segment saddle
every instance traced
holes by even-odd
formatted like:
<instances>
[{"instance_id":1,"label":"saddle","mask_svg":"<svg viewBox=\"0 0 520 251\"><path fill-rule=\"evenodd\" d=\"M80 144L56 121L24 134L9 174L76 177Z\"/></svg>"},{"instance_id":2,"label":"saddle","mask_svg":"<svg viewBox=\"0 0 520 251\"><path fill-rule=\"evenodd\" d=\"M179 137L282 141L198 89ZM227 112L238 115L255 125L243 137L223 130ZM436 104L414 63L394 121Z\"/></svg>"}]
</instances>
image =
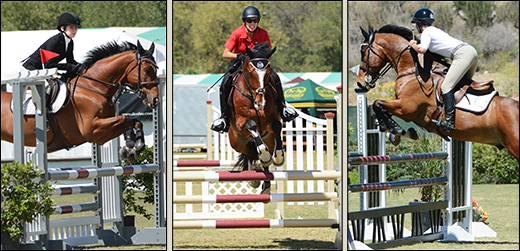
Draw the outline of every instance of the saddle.
<instances>
[{"instance_id":1,"label":"saddle","mask_svg":"<svg viewBox=\"0 0 520 251\"><path fill-rule=\"evenodd\" d=\"M67 106L71 97L69 90L64 82L57 78L51 78L47 80L48 85L45 88L45 108L47 120L47 130L51 128L54 134L54 139L48 143L48 151L51 152L60 149L62 145L68 150L73 147L64 137L57 121L56 114L60 109ZM32 96L24 102L24 116L34 116L36 110L35 105L32 101ZM11 100L11 112L13 109L13 103Z\"/></svg>"},{"instance_id":2,"label":"saddle","mask_svg":"<svg viewBox=\"0 0 520 251\"><path fill-rule=\"evenodd\" d=\"M443 57L435 53L428 51L424 54L424 67L420 66L416 52L411 49L413 58L416 63L415 66L416 77L419 83L426 82L430 79L435 87L435 94L438 105L436 112L439 112L444 104L442 97L441 87L445 77L451 64L445 61ZM456 105L464 98L468 99L468 94L479 96L488 95L494 91L493 80L484 82L477 82L465 75L454 88L454 96ZM438 66L433 64L434 61L448 67L441 71L434 69ZM441 79L437 79L437 83L433 77L433 73L441 76ZM438 114L434 114L436 119Z\"/></svg>"},{"instance_id":3,"label":"saddle","mask_svg":"<svg viewBox=\"0 0 520 251\"><path fill-rule=\"evenodd\" d=\"M445 61L441 55L427 51L424 55L423 67L422 68L419 62L417 52L411 50L412 57L415 63L415 71L416 79L427 92L432 91L425 95L430 96L434 91L438 107L433 112L431 118L433 120L441 121L444 115L444 104L442 96L441 87L445 77L451 64ZM465 74L453 89L456 108L475 113L483 113L487 108L491 100L497 93L494 89L493 84L494 80L483 82L476 82ZM425 83L431 79L433 87L426 88L423 83ZM442 70L435 70L439 64L443 64L446 68ZM433 74L439 75L441 78L434 79ZM438 63L438 64L433 65L434 61ZM434 128L439 132L438 128Z\"/></svg>"}]
</instances>

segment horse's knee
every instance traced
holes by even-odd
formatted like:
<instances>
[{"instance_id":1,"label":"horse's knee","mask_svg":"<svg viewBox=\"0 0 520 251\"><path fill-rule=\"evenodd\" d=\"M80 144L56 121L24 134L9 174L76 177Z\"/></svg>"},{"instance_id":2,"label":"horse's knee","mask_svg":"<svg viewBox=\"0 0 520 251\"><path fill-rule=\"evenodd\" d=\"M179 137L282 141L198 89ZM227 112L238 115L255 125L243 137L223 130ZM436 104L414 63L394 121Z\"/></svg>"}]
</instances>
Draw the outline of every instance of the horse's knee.
<instances>
[{"instance_id":1,"label":"horse's knee","mask_svg":"<svg viewBox=\"0 0 520 251\"><path fill-rule=\"evenodd\" d=\"M244 126L249 130L252 131L256 131L257 129L257 124L255 123L256 122L250 119L247 119L245 123L244 122Z\"/></svg>"}]
</instances>

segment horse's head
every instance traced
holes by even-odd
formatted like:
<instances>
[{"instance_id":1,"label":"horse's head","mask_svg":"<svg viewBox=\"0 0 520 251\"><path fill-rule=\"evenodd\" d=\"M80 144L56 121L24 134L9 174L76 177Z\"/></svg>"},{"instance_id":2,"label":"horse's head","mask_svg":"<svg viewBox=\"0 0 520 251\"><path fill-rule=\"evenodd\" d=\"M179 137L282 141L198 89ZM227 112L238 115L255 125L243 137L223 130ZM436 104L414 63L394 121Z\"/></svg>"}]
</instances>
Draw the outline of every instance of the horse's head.
<instances>
[{"instance_id":1,"label":"horse's head","mask_svg":"<svg viewBox=\"0 0 520 251\"><path fill-rule=\"evenodd\" d=\"M361 27L360 27L364 37L365 38L362 44L360 49L361 53L361 63L359 69L357 80L357 85L361 88L367 91L375 87L375 83L379 76L379 72L384 66L388 61L382 47L374 43L376 31L374 31L369 25L369 32L367 32Z\"/></svg>"},{"instance_id":2,"label":"horse's head","mask_svg":"<svg viewBox=\"0 0 520 251\"><path fill-rule=\"evenodd\" d=\"M255 109L260 110L264 109L265 104L265 100L264 96L265 92L265 87L269 82L271 69L269 59L276 50L276 46L272 51L269 47L267 42L262 43L257 45L251 50L246 46L246 50L248 57L244 62L244 77L252 90L252 94L254 98L254 103Z\"/></svg>"},{"instance_id":3,"label":"horse's head","mask_svg":"<svg viewBox=\"0 0 520 251\"><path fill-rule=\"evenodd\" d=\"M136 64L131 64L128 66L132 68L128 71L127 81L135 87L138 94L142 99L144 103L152 109L157 107L160 101L158 85L157 78L157 69L158 67L153 56L153 53L155 49L155 45L156 44L152 43L149 49L145 50L138 41L137 43L136 58L135 57Z\"/></svg>"}]
</instances>

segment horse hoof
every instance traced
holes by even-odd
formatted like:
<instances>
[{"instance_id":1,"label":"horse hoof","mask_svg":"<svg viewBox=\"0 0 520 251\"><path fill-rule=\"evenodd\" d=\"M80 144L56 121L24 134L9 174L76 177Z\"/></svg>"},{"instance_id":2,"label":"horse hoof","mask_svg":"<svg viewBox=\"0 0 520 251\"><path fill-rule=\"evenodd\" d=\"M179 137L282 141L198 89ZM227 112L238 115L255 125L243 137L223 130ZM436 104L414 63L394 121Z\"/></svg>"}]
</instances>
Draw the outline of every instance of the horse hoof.
<instances>
[{"instance_id":1,"label":"horse hoof","mask_svg":"<svg viewBox=\"0 0 520 251\"><path fill-rule=\"evenodd\" d=\"M414 140L420 139L419 138L418 134L414 128L409 128L407 132L407 136Z\"/></svg>"},{"instance_id":2,"label":"horse hoof","mask_svg":"<svg viewBox=\"0 0 520 251\"><path fill-rule=\"evenodd\" d=\"M261 166L265 168L270 166L272 162L272 160L270 157L267 162L266 160L265 162L262 160L260 160L260 162Z\"/></svg>"},{"instance_id":3,"label":"horse hoof","mask_svg":"<svg viewBox=\"0 0 520 251\"><path fill-rule=\"evenodd\" d=\"M395 146L398 146L400 144L401 140L401 139L400 135L393 134L391 133L388 138L389 138L390 142Z\"/></svg>"},{"instance_id":4,"label":"horse hoof","mask_svg":"<svg viewBox=\"0 0 520 251\"><path fill-rule=\"evenodd\" d=\"M272 163L276 166L281 166L283 165L285 161L284 154L283 150L276 150L273 157L272 158Z\"/></svg>"},{"instance_id":5,"label":"horse hoof","mask_svg":"<svg viewBox=\"0 0 520 251\"><path fill-rule=\"evenodd\" d=\"M122 160L126 160L128 157L129 153L129 149L126 147L121 147L119 153L121 161Z\"/></svg>"},{"instance_id":6,"label":"horse hoof","mask_svg":"<svg viewBox=\"0 0 520 251\"><path fill-rule=\"evenodd\" d=\"M271 182L269 181L264 181L263 185L262 186L262 190L261 194L270 194L271 190Z\"/></svg>"},{"instance_id":7,"label":"horse hoof","mask_svg":"<svg viewBox=\"0 0 520 251\"><path fill-rule=\"evenodd\" d=\"M254 188L258 188L260 185L260 181L249 181L249 185Z\"/></svg>"},{"instance_id":8,"label":"horse hoof","mask_svg":"<svg viewBox=\"0 0 520 251\"><path fill-rule=\"evenodd\" d=\"M272 161L273 165L274 165L278 167L281 166L283 166L285 162L285 159L282 157L281 161L276 161L276 159L273 159L273 163Z\"/></svg>"}]
</instances>

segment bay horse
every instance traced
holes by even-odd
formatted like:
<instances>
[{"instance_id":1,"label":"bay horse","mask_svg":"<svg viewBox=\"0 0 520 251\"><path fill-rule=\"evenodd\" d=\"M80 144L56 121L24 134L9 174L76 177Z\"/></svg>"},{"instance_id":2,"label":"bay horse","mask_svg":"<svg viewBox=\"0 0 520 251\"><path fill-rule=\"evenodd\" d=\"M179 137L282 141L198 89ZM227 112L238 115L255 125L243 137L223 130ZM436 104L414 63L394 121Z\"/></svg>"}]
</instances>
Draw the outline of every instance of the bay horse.
<instances>
[{"instance_id":1,"label":"bay horse","mask_svg":"<svg viewBox=\"0 0 520 251\"><path fill-rule=\"evenodd\" d=\"M127 42L120 44L113 41L95 48L88 52L84 61L75 76L66 83L69 92L69 97L63 106L54 114L47 113L48 120L52 130L47 129L48 153L77 146L87 142L96 143L101 145L125 132L126 147L121 148L120 152L121 158L133 162L144 148L144 139L142 122L124 115L115 116L115 106L118 96L114 97L118 93L128 88L137 93L146 105L153 109L157 107L160 101L156 71L157 66L152 54L156 48L153 42L148 51L144 49L138 40L137 45ZM10 106L12 93L1 91L1 139L13 143L13 116ZM34 116L24 116L24 146L35 146L36 140L34 131L35 121Z\"/></svg>"},{"instance_id":2,"label":"bay horse","mask_svg":"<svg viewBox=\"0 0 520 251\"><path fill-rule=\"evenodd\" d=\"M430 75L423 79L423 73L418 72L420 67L415 67L418 60L416 52L407 45L413 36L413 32L406 28L393 25L386 25L376 32L369 26L369 33L360 27L365 40L361 45L361 61L356 84L365 92L375 87L375 81L381 77L390 67L394 68L397 74L394 100L376 100L372 106L377 118L380 131L384 132L388 130L398 137L407 133L390 117L394 115L408 122L412 121L416 124L448 140L447 136L461 140L493 145L501 149L505 147L515 159L519 161L519 102L513 99L496 95L492 98L487 110L477 113L467 111L457 108L455 116L455 128L449 135L441 128L436 127L432 120L441 120L440 114L445 110L438 106L435 92L444 80L444 73L447 67L438 59L430 60L431 71L426 72ZM456 88L467 88L462 86L464 81L469 83L473 81L466 75ZM428 54L433 55L429 51L423 56L425 68ZM411 137L416 139L418 135L411 133ZM383 69L388 62L387 68Z\"/></svg>"},{"instance_id":3,"label":"bay horse","mask_svg":"<svg viewBox=\"0 0 520 251\"><path fill-rule=\"evenodd\" d=\"M268 172L271 163L277 166L282 166L285 161L281 136L282 126L281 119L277 111L275 98L284 93L276 93L270 73L271 71L269 59L276 49L270 49L267 42L255 46L252 50L246 47L247 55L242 67L242 73L239 74L237 82L233 85L230 97L231 106L231 125L229 131L229 137L230 143L233 149L240 153L239 158L235 166L241 170L256 169L263 169L263 171ZM265 180L262 189L262 193L270 193L270 182ZM249 184L255 188L260 186L260 181L253 181Z\"/></svg>"}]
</instances>

